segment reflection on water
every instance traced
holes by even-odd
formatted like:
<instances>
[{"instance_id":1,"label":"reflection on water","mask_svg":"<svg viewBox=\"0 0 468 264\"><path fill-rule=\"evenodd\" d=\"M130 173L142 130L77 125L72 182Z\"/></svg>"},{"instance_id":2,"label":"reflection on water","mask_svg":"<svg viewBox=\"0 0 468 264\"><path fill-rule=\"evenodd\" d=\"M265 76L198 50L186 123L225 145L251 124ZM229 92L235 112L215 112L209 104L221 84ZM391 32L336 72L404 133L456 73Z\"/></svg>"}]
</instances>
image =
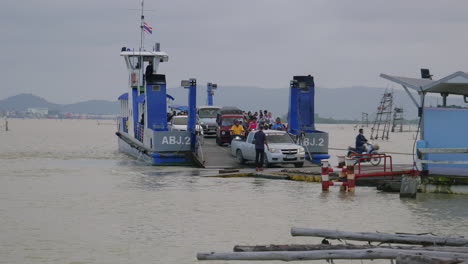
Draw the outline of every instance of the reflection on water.
<instances>
[{"instance_id":1,"label":"reflection on water","mask_svg":"<svg viewBox=\"0 0 468 264\"><path fill-rule=\"evenodd\" d=\"M320 184L277 180L245 178L221 178L205 177L210 171L179 167L149 167L117 152L112 126L98 126L92 121L74 121L10 120L12 131L28 128L31 124L38 128L35 134L41 141L30 140L31 132L23 131L0 136L0 263L198 263L195 259L196 252L215 251L231 251L234 244L307 243L320 243L320 238L291 237L289 232L292 226L364 231L427 233L468 236L467 196L453 195L419 194L416 200L398 198L397 194L381 193L370 187L358 187L355 193L341 193L334 189L327 193L322 193ZM16 153L30 153L21 156Z\"/></svg>"}]
</instances>

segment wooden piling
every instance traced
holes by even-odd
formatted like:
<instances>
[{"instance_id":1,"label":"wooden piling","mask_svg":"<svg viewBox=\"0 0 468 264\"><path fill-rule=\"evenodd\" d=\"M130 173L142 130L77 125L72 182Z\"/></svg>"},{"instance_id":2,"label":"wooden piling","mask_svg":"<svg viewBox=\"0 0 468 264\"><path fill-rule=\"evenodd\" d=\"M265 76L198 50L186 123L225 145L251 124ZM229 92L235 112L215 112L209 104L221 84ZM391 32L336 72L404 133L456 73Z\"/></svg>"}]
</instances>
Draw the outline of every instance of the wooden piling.
<instances>
[{"instance_id":1,"label":"wooden piling","mask_svg":"<svg viewBox=\"0 0 468 264\"><path fill-rule=\"evenodd\" d=\"M355 192L355 181L354 164L355 160L351 158L346 158L345 162L346 164L346 174L348 185L348 192Z\"/></svg>"},{"instance_id":2,"label":"wooden piling","mask_svg":"<svg viewBox=\"0 0 468 264\"><path fill-rule=\"evenodd\" d=\"M346 156L337 156L338 158L338 168L344 168L346 166L345 157ZM346 175L346 171L340 171L338 175L340 179L345 180L347 176ZM341 185L340 188L340 192L346 192L347 188L347 185Z\"/></svg>"},{"instance_id":3,"label":"wooden piling","mask_svg":"<svg viewBox=\"0 0 468 264\"><path fill-rule=\"evenodd\" d=\"M400 190L400 198L416 198L416 197L419 181L417 176L403 175Z\"/></svg>"}]
</instances>

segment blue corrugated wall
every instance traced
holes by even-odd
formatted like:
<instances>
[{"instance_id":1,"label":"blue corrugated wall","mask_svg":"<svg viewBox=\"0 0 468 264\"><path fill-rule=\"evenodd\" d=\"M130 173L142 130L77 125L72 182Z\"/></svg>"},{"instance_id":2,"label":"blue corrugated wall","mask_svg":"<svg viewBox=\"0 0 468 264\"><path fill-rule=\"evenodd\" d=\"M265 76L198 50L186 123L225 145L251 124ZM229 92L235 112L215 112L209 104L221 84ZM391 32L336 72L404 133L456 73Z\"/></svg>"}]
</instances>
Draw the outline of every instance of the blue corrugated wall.
<instances>
[{"instance_id":1,"label":"blue corrugated wall","mask_svg":"<svg viewBox=\"0 0 468 264\"><path fill-rule=\"evenodd\" d=\"M424 139L427 148L468 148L468 109L442 108L424 108L424 122L423 126L424 132ZM426 160L437 160L460 161L468 161L468 154L458 153L453 154L426 154ZM468 168L468 165L428 164L427 167L431 172L431 168L441 167L462 168Z\"/></svg>"}]
</instances>

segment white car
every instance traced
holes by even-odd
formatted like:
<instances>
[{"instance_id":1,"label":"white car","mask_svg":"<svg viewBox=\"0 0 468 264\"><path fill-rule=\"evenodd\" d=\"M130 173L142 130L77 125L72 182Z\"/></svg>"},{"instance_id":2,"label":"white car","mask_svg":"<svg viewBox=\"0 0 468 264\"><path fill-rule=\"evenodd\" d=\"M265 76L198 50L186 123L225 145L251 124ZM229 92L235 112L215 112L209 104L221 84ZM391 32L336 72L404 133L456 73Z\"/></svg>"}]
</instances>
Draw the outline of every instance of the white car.
<instances>
[{"instance_id":1,"label":"white car","mask_svg":"<svg viewBox=\"0 0 468 264\"><path fill-rule=\"evenodd\" d=\"M188 116L186 115L180 115L178 116L173 116L171 120L168 124L168 127L170 131L187 131ZM199 134L203 135L203 130L201 126L197 124L196 127L197 134Z\"/></svg>"},{"instance_id":2,"label":"white car","mask_svg":"<svg viewBox=\"0 0 468 264\"><path fill-rule=\"evenodd\" d=\"M269 151L265 145L265 158L264 163L266 167L270 167L275 164L294 164L295 167L303 167L305 159L305 150L302 146L295 144L289 134L284 131L268 130L264 130L269 147ZM258 131L251 131L246 139L247 140L235 139L231 142L231 154L236 157L237 161L242 164L246 161L255 161L255 144L252 142L255 134Z\"/></svg>"}]
</instances>

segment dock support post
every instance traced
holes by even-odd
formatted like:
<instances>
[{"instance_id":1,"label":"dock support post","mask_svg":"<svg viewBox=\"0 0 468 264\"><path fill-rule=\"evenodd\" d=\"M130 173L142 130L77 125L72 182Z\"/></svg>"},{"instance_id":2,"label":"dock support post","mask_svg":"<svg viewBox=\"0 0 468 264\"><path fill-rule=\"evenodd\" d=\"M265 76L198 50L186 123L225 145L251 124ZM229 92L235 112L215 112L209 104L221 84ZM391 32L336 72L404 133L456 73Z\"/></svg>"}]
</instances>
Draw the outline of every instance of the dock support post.
<instances>
[{"instance_id":1,"label":"dock support post","mask_svg":"<svg viewBox=\"0 0 468 264\"><path fill-rule=\"evenodd\" d=\"M346 171L348 186L348 192L355 192L355 179L354 166L354 162L355 160L351 158L346 158L345 162L346 164Z\"/></svg>"},{"instance_id":2,"label":"dock support post","mask_svg":"<svg viewBox=\"0 0 468 264\"><path fill-rule=\"evenodd\" d=\"M402 175L402 180L400 190L400 198L416 198L417 191L418 185L418 180L416 176L404 175Z\"/></svg>"},{"instance_id":3,"label":"dock support post","mask_svg":"<svg viewBox=\"0 0 468 264\"><path fill-rule=\"evenodd\" d=\"M321 173L322 187L322 191L324 192L329 191L329 164L327 160L322 160Z\"/></svg>"},{"instance_id":4,"label":"dock support post","mask_svg":"<svg viewBox=\"0 0 468 264\"><path fill-rule=\"evenodd\" d=\"M346 165L345 160L345 156L337 156L338 160L338 168L344 168ZM344 171L340 171L339 174L339 178L342 179L346 178L346 172ZM345 185L341 185L340 188L340 192L346 192L347 188L347 186Z\"/></svg>"}]
</instances>

